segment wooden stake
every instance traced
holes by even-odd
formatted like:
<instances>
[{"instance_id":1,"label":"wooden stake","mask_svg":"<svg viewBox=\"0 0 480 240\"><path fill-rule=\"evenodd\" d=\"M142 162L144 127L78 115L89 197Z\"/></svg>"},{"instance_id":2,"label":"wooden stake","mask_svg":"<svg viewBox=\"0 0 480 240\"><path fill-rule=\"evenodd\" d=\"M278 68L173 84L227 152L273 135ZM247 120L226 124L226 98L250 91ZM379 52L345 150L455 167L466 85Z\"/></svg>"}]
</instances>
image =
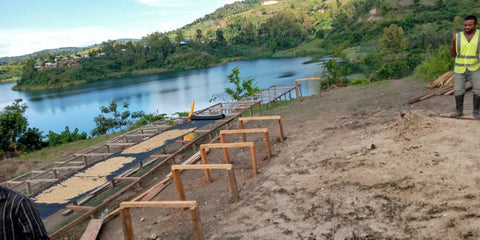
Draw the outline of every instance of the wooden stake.
<instances>
[{"instance_id":1,"label":"wooden stake","mask_svg":"<svg viewBox=\"0 0 480 240\"><path fill-rule=\"evenodd\" d=\"M124 235L124 239L129 240L134 240L133 228L132 227L131 216L129 210L129 208L123 208L121 212L121 218L123 219L122 223L122 227Z\"/></svg>"},{"instance_id":2,"label":"wooden stake","mask_svg":"<svg viewBox=\"0 0 480 240\"><path fill-rule=\"evenodd\" d=\"M206 154L206 149L201 147L203 146L201 144L200 149L200 151L202 164L208 164L208 162ZM207 182L210 182L210 173L209 169L205 169L204 171Z\"/></svg>"},{"instance_id":3,"label":"wooden stake","mask_svg":"<svg viewBox=\"0 0 480 240\"><path fill-rule=\"evenodd\" d=\"M203 240L205 239L203 233L201 226L201 223L197 207L192 207L191 209L190 207L191 216L196 240Z\"/></svg>"},{"instance_id":4,"label":"wooden stake","mask_svg":"<svg viewBox=\"0 0 480 240\"><path fill-rule=\"evenodd\" d=\"M172 169L172 174L175 186L177 193L178 199L181 200L185 201L186 199L184 190L182 181L180 175L180 171L177 169Z\"/></svg>"}]
</instances>

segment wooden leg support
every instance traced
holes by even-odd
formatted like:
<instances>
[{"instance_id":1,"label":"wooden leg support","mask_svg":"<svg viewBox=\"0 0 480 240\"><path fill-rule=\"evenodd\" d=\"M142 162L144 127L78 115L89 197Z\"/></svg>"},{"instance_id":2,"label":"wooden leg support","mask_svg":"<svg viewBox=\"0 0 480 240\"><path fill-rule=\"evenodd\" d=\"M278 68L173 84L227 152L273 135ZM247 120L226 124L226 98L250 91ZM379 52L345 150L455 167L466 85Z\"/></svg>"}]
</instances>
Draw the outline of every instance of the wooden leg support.
<instances>
[{"instance_id":1,"label":"wooden leg support","mask_svg":"<svg viewBox=\"0 0 480 240\"><path fill-rule=\"evenodd\" d=\"M180 170L172 170L172 175L173 179L176 189L179 201L180 200L181 200L185 201L186 199L184 190L182 181L180 177Z\"/></svg>"},{"instance_id":2,"label":"wooden leg support","mask_svg":"<svg viewBox=\"0 0 480 240\"><path fill-rule=\"evenodd\" d=\"M201 226L201 223L200 218L198 213L198 209L199 208L195 207L190 208L190 209L192 221L195 234L195 239L198 240L203 240L205 239L203 233Z\"/></svg>"},{"instance_id":3,"label":"wooden leg support","mask_svg":"<svg viewBox=\"0 0 480 240\"><path fill-rule=\"evenodd\" d=\"M229 180L232 192L233 201L236 202L240 201L239 200L238 190L237 185L235 174L233 168L230 170L228 170Z\"/></svg>"},{"instance_id":4,"label":"wooden leg support","mask_svg":"<svg viewBox=\"0 0 480 240\"><path fill-rule=\"evenodd\" d=\"M255 147L253 146L251 147L250 147L252 159L253 170L254 172L254 176L256 176L258 172L257 169L257 162L256 158Z\"/></svg>"},{"instance_id":5,"label":"wooden leg support","mask_svg":"<svg viewBox=\"0 0 480 240\"><path fill-rule=\"evenodd\" d=\"M206 157L206 152L205 148L201 148L200 151L202 164L208 164L207 155ZM209 169L205 169L204 171L206 179L208 183L211 182L210 170Z\"/></svg>"},{"instance_id":6,"label":"wooden leg support","mask_svg":"<svg viewBox=\"0 0 480 240\"><path fill-rule=\"evenodd\" d=\"M124 239L129 240L134 240L134 237L131 219L129 208L123 208L121 212L121 218L123 219L122 224L123 231L124 235Z\"/></svg>"}]
</instances>

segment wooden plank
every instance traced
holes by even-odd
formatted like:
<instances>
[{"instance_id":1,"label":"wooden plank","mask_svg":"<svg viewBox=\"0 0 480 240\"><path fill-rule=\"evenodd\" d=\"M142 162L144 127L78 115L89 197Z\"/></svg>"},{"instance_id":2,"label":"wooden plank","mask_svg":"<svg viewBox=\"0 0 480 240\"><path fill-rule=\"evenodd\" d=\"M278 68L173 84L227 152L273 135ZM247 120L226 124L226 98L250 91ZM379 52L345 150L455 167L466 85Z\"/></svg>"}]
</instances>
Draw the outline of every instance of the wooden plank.
<instances>
[{"instance_id":1,"label":"wooden plank","mask_svg":"<svg viewBox=\"0 0 480 240\"><path fill-rule=\"evenodd\" d=\"M25 182L30 183L37 183L50 182L54 182L58 180L59 179L28 179L26 180L25 181Z\"/></svg>"},{"instance_id":2,"label":"wooden plank","mask_svg":"<svg viewBox=\"0 0 480 240\"><path fill-rule=\"evenodd\" d=\"M81 240L93 240L97 239L97 237L103 224L103 219L91 219L86 229L82 235L80 239Z\"/></svg>"},{"instance_id":3,"label":"wooden plank","mask_svg":"<svg viewBox=\"0 0 480 240\"><path fill-rule=\"evenodd\" d=\"M119 142L121 143L108 143L105 145L114 146L130 146L136 144L133 142L128 143L124 142Z\"/></svg>"},{"instance_id":4,"label":"wooden plank","mask_svg":"<svg viewBox=\"0 0 480 240\"><path fill-rule=\"evenodd\" d=\"M253 117L242 117L238 118L239 121L243 121L247 122L245 121L258 120L277 120L281 119L281 116L255 116Z\"/></svg>"},{"instance_id":5,"label":"wooden plank","mask_svg":"<svg viewBox=\"0 0 480 240\"><path fill-rule=\"evenodd\" d=\"M152 154L154 155L150 155L149 158L167 158L173 155L171 154Z\"/></svg>"},{"instance_id":6,"label":"wooden plank","mask_svg":"<svg viewBox=\"0 0 480 240\"><path fill-rule=\"evenodd\" d=\"M114 154L112 153L76 153L72 155L79 157L84 156L93 156L91 157L98 156L108 156Z\"/></svg>"},{"instance_id":7,"label":"wooden plank","mask_svg":"<svg viewBox=\"0 0 480 240\"><path fill-rule=\"evenodd\" d=\"M140 201L150 201L152 199L165 188L169 185L170 182L164 184L160 182L161 183L156 184L153 188L150 189L146 195L142 197Z\"/></svg>"},{"instance_id":8,"label":"wooden plank","mask_svg":"<svg viewBox=\"0 0 480 240\"><path fill-rule=\"evenodd\" d=\"M76 169L80 169L85 167L83 166L64 166L60 167L53 167L52 170L61 170Z\"/></svg>"},{"instance_id":9,"label":"wooden plank","mask_svg":"<svg viewBox=\"0 0 480 240\"><path fill-rule=\"evenodd\" d=\"M111 180L116 181L135 181L141 178L137 177L115 177Z\"/></svg>"},{"instance_id":10,"label":"wooden plank","mask_svg":"<svg viewBox=\"0 0 480 240\"><path fill-rule=\"evenodd\" d=\"M250 147L254 146L254 143L252 142L238 142L234 143L218 143L202 144L200 145L200 149L213 148L227 148L246 147Z\"/></svg>"},{"instance_id":11,"label":"wooden plank","mask_svg":"<svg viewBox=\"0 0 480 240\"><path fill-rule=\"evenodd\" d=\"M172 165L171 168L173 170L179 170L198 169L222 169L229 170L233 169L232 164L197 164L195 165Z\"/></svg>"},{"instance_id":12,"label":"wooden plank","mask_svg":"<svg viewBox=\"0 0 480 240\"><path fill-rule=\"evenodd\" d=\"M173 142L178 143L189 143L193 141L194 140L176 140Z\"/></svg>"},{"instance_id":13,"label":"wooden plank","mask_svg":"<svg viewBox=\"0 0 480 240\"><path fill-rule=\"evenodd\" d=\"M263 133L268 132L268 129L266 128L255 128L253 129L240 129L222 130L221 129L220 134L230 134L247 133Z\"/></svg>"},{"instance_id":14,"label":"wooden plank","mask_svg":"<svg viewBox=\"0 0 480 240\"><path fill-rule=\"evenodd\" d=\"M128 208L149 207L170 208L192 208L197 206L197 202L195 201L126 201L128 202L123 202L119 205L121 209Z\"/></svg>"},{"instance_id":15,"label":"wooden plank","mask_svg":"<svg viewBox=\"0 0 480 240\"><path fill-rule=\"evenodd\" d=\"M153 134L127 134L129 135L125 135L125 137L147 137L155 135Z\"/></svg>"},{"instance_id":16,"label":"wooden plank","mask_svg":"<svg viewBox=\"0 0 480 240\"><path fill-rule=\"evenodd\" d=\"M321 78L317 78L313 77L315 78L307 78L297 79L294 81L300 81L315 80L321 80Z\"/></svg>"},{"instance_id":17,"label":"wooden plank","mask_svg":"<svg viewBox=\"0 0 480 240\"><path fill-rule=\"evenodd\" d=\"M48 172L44 170L34 170L30 172L33 174L42 173Z\"/></svg>"},{"instance_id":18,"label":"wooden plank","mask_svg":"<svg viewBox=\"0 0 480 240\"><path fill-rule=\"evenodd\" d=\"M66 209L78 211L89 211L95 208L96 207L91 206L87 206L73 205L68 205L63 208Z\"/></svg>"}]
</instances>

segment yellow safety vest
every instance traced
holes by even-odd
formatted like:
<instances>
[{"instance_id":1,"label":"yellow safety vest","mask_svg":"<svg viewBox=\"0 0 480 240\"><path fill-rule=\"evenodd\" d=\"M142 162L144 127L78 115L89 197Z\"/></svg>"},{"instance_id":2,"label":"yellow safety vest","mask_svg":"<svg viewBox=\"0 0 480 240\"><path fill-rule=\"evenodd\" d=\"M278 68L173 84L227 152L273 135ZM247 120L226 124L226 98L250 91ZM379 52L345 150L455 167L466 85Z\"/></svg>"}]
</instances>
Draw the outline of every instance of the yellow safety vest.
<instances>
[{"instance_id":1,"label":"yellow safety vest","mask_svg":"<svg viewBox=\"0 0 480 240\"><path fill-rule=\"evenodd\" d=\"M480 46L479 48L480 43L479 30L476 31L472 39L468 42L463 32L456 33L456 51L457 55L455 61L454 72L459 73L464 73L467 69L470 71L476 71L480 66L480 60L479 56L480 50Z\"/></svg>"}]
</instances>

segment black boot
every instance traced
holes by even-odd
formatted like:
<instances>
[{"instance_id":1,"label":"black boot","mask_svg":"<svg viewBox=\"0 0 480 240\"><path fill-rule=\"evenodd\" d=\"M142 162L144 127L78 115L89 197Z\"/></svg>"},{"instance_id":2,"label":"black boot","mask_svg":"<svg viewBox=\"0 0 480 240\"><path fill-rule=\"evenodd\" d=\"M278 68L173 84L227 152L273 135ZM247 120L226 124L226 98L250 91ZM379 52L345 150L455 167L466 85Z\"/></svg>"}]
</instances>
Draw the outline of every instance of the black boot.
<instances>
[{"instance_id":1,"label":"black boot","mask_svg":"<svg viewBox=\"0 0 480 240\"><path fill-rule=\"evenodd\" d=\"M480 110L479 112L480 106L480 96L474 94L473 97L473 114L474 118L479 119L480 119Z\"/></svg>"},{"instance_id":2,"label":"black boot","mask_svg":"<svg viewBox=\"0 0 480 240\"><path fill-rule=\"evenodd\" d=\"M463 116L463 107L464 95L458 95L460 96L455 96L456 107L456 111L455 113L450 116L452 117L459 118Z\"/></svg>"}]
</instances>

